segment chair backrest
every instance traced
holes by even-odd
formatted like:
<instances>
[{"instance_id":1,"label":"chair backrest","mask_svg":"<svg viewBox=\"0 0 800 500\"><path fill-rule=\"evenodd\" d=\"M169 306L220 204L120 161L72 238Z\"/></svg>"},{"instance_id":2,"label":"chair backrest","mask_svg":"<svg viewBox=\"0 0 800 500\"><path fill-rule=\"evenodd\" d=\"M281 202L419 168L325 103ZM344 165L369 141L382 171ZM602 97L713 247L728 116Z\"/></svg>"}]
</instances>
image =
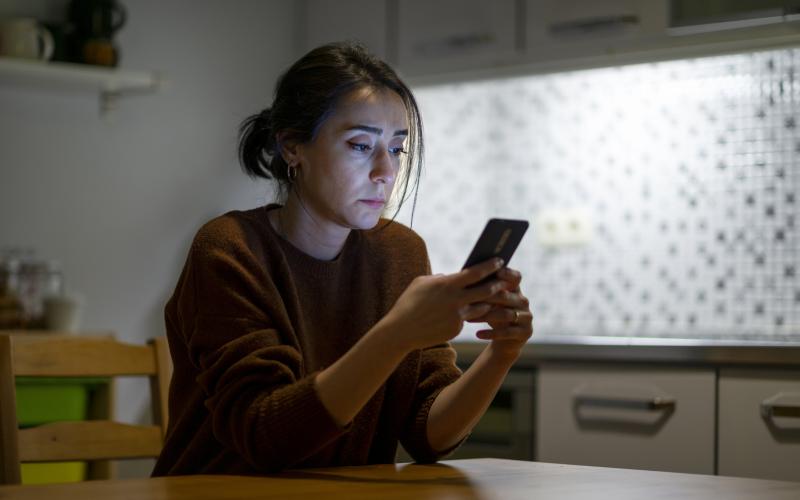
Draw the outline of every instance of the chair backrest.
<instances>
[{"instance_id":1,"label":"chair backrest","mask_svg":"<svg viewBox=\"0 0 800 500\"><path fill-rule=\"evenodd\" d=\"M160 453L167 426L167 396L172 367L165 337L156 338L145 345L124 344L107 337L88 337L40 334L22 334L18 335L0 335L0 484L20 484L20 462L37 462L98 460L155 457ZM96 420L55 422L24 429L18 429L15 380L16 376L37 377L97 377L142 376L149 377L154 425L130 425L108 420Z\"/></svg>"}]
</instances>

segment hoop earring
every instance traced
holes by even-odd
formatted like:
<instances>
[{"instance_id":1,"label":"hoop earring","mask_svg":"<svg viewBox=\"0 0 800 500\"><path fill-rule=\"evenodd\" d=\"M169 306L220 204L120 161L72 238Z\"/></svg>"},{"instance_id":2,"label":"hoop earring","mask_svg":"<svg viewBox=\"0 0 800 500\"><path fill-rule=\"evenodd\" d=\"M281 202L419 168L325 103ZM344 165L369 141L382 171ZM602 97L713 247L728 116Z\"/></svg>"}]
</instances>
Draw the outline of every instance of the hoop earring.
<instances>
[{"instance_id":1,"label":"hoop earring","mask_svg":"<svg viewBox=\"0 0 800 500\"><path fill-rule=\"evenodd\" d=\"M297 165L287 164L287 178L290 183L292 183L296 180L297 176Z\"/></svg>"}]
</instances>

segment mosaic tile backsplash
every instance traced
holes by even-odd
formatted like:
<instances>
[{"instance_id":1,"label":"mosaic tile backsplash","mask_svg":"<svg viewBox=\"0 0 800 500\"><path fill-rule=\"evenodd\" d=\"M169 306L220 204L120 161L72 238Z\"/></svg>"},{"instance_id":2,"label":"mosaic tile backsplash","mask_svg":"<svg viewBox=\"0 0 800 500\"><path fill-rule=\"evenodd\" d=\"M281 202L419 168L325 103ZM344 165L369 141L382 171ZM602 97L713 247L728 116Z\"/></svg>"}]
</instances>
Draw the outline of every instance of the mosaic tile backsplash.
<instances>
[{"instance_id":1,"label":"mosaic tile backsplash","mask_svg":"<svg viewBox=\"0 0 800 500\"><path fill-rule=\"evenodd\" d=\"M800 48L417 88L426 128L427 162L413 224L427 242L434 272L458 271L488 217L526 218L532 226L510 264L524 273L523 289L532 301L537 338L580 336L651 337L800 342L800 236L798 232L800 181ZM537 225L544 213L580 213L592 234L582 244L547 246ZM473 339L474 326L466 328L460 339ZM408 205L398 219L409 223Z\"/></svg>"}]
</instances>

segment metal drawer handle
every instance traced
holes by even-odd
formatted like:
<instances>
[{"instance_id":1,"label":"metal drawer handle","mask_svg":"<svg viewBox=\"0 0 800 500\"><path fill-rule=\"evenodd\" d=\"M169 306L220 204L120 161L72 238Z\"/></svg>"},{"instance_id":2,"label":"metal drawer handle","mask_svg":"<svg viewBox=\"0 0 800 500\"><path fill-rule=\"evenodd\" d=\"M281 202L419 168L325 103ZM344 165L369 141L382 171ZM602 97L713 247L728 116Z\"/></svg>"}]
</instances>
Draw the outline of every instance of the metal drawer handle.
<instances>
[{"instance_id":1,"label":"metal drawer handle","mask_svg":"<svg viewBox=\"0 0 800 500\"><path fill-rule=\"evenodd\" d=\"M763 418L784 417L800 418L800 402L795 403L786 401L781 402L782 399L790 399L788 395L783 392L761 402L761 414ZM800 398L792 398L800 401Z\"/></svg>"},{"instance_id":2,"label":"metal drawer handle","mask_svg":"<svg viewBox=\"0 0 800 500\"><path fill-rule=\"evenodd\" d=\"M435 40L422 42L415 44L414 51L418 54L428 56L441 56L453 54L465 53L489 46L497 42L496 37L492 32L485 32L483 33L472 33L456 34Z\"/></svg>"},{"instance_id":3,"label":"metal drawer handle","mask_svg":"<svg viewBox=\"0 0 800 500\"><path fill-rule=\"evenodd\" d=\"M610 408L619 408L643 410L654 411L673 411L676 406L676 399L669 397L662 397L658 396L646 399L637 399L606 397L598 396L578 395L574 397L576 406L590 406Z\"/></svg>"},{"instance_id":4,"label":"metal drawer handle","mask_svg":"<svg viewBox=\"0 0 800 500\"><path fill-rule=\"evenodd\" d=\"M639 24L640 20L638 16L634 15L619 15L613 16L595 17L549 24L549 30L552 35L557 36L569 37L597 33L616 32Z\"/></svg>"}]
</instances>

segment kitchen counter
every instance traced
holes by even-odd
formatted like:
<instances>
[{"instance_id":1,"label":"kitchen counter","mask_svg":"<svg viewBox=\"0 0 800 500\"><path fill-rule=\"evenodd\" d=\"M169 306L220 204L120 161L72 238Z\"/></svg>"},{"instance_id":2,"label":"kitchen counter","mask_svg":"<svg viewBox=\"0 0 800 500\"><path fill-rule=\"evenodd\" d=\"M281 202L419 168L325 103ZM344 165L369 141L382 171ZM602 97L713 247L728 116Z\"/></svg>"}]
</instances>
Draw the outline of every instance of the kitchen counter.
<instances>
[{"instance_id":1,"label":"kitchen counter","mask_svg":"<svg viewBox=\"0 0 800 500\"><path fill-rule=\"evenodd\" d=\"M170 500L269 499L302 498L331 499L376 498L400 500L450 499L477 500L513 499L614 500L653 498L672 498L709 500L748 499L796 500L800 494L800 483L794 482L597 467L496 459L446 460L435 464L387 464L316 469L291 470L266 476L195 475L97 481L66 484L12 486L0 486L0 498L11 500L71 500L77 498L92 500L120 500L134 498L144 500Z\"/></svg>"},{"instance_id":2,"label":"kitchen counter","mask_svg":"<svg viewBox=\"0 0 800 500\"><path fill-rule=\"evenodd\" d=\"M661 363L673 365L745 365L779 367L800 367L800 343L740 342L705 340L652 338L604 337L576 337L567 339L539 339L525 345L519 360L515 363L516 368L534 367L539 364L552 361L609 362L624 362ZM485 342L455 341L453 345L457 352L459 363L470 364L484 348Z\"/></svg>"}]
</instances>

